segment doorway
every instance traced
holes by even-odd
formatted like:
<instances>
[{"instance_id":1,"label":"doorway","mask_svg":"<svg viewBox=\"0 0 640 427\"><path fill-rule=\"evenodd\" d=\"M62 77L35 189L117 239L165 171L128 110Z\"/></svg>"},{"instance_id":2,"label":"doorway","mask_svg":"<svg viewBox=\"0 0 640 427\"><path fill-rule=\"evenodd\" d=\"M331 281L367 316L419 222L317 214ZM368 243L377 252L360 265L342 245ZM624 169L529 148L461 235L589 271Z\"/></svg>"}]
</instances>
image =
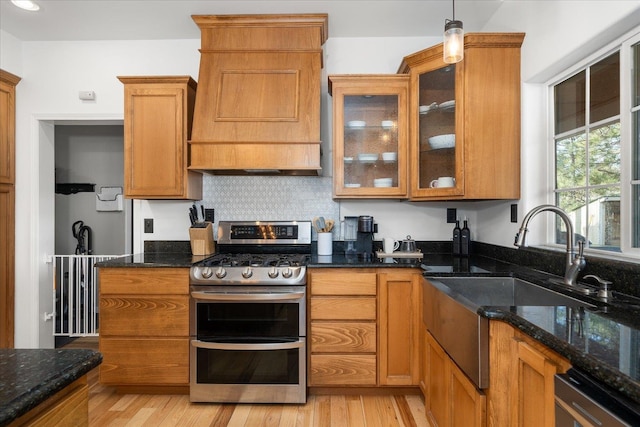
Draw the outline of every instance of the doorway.
<instances>
[{"instance_id":1,"label":"doorway","mask_svg":"<svg viewBox=\"0 0 640 427\"><path fill-rule=\"evenodd\" d=\"M99 330L97 296L98 292L97 275L93 266L96 256L115 256L130 253L132 246L132 201L123 198L124 162L123 125L89 124L68 124L56 122L54 128L55 224L54 228L55 256L53 260L56 272L53 311L53 331L56 348L67 345L78 337L94 335Z\"/></svg>"}]
</instances>

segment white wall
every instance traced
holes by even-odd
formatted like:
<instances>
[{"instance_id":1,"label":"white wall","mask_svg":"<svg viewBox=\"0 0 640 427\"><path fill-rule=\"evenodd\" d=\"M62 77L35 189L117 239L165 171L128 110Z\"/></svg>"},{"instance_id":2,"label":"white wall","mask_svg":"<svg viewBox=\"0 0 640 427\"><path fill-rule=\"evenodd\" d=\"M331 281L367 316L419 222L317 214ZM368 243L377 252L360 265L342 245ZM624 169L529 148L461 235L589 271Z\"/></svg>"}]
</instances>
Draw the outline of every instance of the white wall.
<instances>
[{"instance_id":1,"label":"white wall","mask_svg":"<svg viewBox=\"0 0 640 427\"><path fill-rule=\"evenodd\" d=\"M47 131L50 123L68 120L123 120L123 91L117 75L153 75L172 74L191 75L197 79L200 40L68 42L21 42L0 30L0 67L23 78L17 89L16 158L16 210L21 213L16 218L16 283L16 347L34 347L50 345L41 315L46 309L47 284L40 281L41 272L49 267L43 262L44 255L53 253L53 226L49 226L53 200L41 187L40 172L47 160L41 144L51 143L39 135ZM538 180L541 168L547 167L544 159L545 109L544 92L537 84L542 75L577 49L583 49L587 34L610 34L609 28L638 10L637 2L613 1L505 2L483 31L524 31L528 33L523 48L523 160L523 199L520 203L521 211L541 201L546 182ZM380 234L401 237L408 233L418 240L448 239L451 224L445 224L445 207L458 207L461 215L470 217L473 239L510 246L518 224L509 223L509 202L455 203L415 203L391 201L340 202L340 215L371 213L380 224ZM394 73L404 55L441 41L427 38L330 38L325 47L326 57L323 84L323 137L329 145L325 145L325 156L330 159L329 97L326 93L326 74L343 73ZM186 219L184 202L136 202L134 224L142 217L162 217L164 224L182 224ZM158 240L188 237L186 227L177 234L171 227L161 226L152 238ZM79 90L94 90L98 99L93 103L84 103L77 98ZM563 43L550 42L558 32L566 37ZM144 237L136 229L134 246L138 247Z\"/></svg>"}]
</instances>

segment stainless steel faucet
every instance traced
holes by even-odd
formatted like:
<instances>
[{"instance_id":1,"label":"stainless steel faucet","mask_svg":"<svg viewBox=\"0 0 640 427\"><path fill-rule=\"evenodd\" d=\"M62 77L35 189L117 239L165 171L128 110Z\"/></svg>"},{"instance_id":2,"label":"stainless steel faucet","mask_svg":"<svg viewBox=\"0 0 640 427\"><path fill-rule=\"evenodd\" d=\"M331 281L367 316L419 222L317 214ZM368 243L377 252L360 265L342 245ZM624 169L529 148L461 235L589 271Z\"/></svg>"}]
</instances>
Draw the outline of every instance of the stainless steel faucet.
<instances>
[{"instance_id":1,"label":"stainless steel faucet","mask_svg":"<svg viewBox=\"0 0 640 427\"><path fill-rule=\"evenodd\" d=\"M527 213L518 232L515 237L514 245L517 247L526 247L526 235L528 231L528 225L532 218L542 211L550 211L555 213L564 221L567 232L566 241L566 265L563 283L568 286L575 286L578 273L586 266L586 261L583 255L584 247L584 241L578 241L578 252L576 255L574 244L574 232L573 225L569 217L565 211L558 207L553 205L541 205L534 208Z\"/></svg>"}]
</instances>

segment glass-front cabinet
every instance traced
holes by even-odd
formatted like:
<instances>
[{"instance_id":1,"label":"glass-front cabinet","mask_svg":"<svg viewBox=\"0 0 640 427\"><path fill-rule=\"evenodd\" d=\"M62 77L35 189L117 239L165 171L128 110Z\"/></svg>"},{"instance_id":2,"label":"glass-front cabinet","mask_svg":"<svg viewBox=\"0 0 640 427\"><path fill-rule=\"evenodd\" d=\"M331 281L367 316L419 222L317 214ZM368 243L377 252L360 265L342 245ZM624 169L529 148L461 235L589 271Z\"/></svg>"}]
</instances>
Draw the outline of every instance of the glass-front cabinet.
<instances>
[{"instance_id":1,"label":"glass-front cabinet","mask_svg":"<svg viewBox=\"0 0 640 427\"><path fill-rule=\"evenodd\" d=\"M456 145L456 129L458 129L456 118L461 116L456 113L456 65L442 63L440 67L417 74L418 112L417 128L418 138L415 147L416 172L412 179L412 184L415 189L420 191L424 190L442 195L459 195L463 194L464 177L461 171L463 159L463 152L460 140Z\"/></svg>"},{"instance_id":2,"label":"glass-front cabinet","mask_svg":"<svg viewBox=\"0 0 640 427\"><path fill-rule=\"evenodd\" d=\"M397 73L410 75L409 126L409 200L451 200L518 199L520 195L520 50L524 33L470 33L465 35L464 60L455 64L443 63L442 43L404 57Z\"/></svg>"},{"instance_id":3,"label":"glass-front cabinet","mask_svg":"<svg viewBox=\"0 0 640 427\"><path fill-rule=\"evenodd\" d=\"M329 91L333 99L333 159L334 187L333 194L335 198L408 198L407 169L409 75L331 75L329 79Z\"/></svg>"}]
</instances>

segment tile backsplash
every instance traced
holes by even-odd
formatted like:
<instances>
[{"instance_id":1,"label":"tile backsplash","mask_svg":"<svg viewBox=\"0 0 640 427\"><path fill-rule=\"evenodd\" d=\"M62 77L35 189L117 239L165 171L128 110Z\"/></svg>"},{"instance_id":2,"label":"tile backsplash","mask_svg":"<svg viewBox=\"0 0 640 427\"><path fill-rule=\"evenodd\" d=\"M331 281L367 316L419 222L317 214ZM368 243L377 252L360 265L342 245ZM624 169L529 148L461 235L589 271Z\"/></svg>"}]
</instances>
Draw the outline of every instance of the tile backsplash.
<instances>
[{"instance_id":1,"label":"tile backsplash","mask_svg":"<svg viewBox=\"0 0 640 427\"><path fill-rule=\"evenodd\" d=\"M203 175L203 197L202 202L205 206L215 208L215 220L225 220L310 220L318 216L335 219L337 223L340 216L340 205L332 199L332 177L268 176L227 176ZM337 226L334 232L334 239L338 238L339 231Z\"/></svg>"}]
</instances>

